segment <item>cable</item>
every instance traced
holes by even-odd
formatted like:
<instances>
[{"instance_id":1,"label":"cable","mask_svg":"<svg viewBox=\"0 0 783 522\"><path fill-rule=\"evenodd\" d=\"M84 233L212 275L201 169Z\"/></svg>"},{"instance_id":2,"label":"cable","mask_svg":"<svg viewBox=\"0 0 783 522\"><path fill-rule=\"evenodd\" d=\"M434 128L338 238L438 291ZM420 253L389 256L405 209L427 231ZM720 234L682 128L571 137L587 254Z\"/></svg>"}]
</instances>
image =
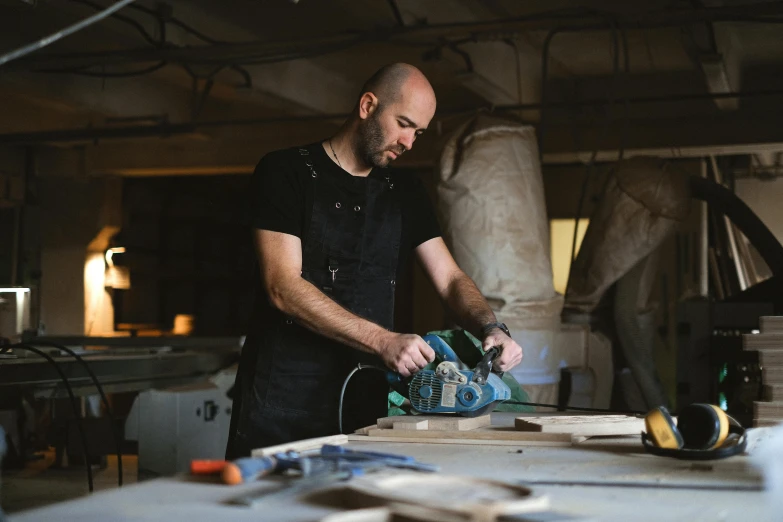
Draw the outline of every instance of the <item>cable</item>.
<instances>
[{"instance_id":1,"label":"cable","mask_svg":"<svg viewBox=\"0 0 783 522\"><path fill-rule=\"evenodd\" d=\"M565 406L564 411L574 410L572 411L587 411L609 413L627 414L638 415L643 415L647 413L643 411L610 409L600 408L579 407L573 406ZM527 402L511 401L503 401L502 404L521 405L526 406L545 407L559 409L563 407L557 405L551 404Z\"/></svg>"},{"instance_id":2,"label":"cable","mask_svg":"<svg viewBox=\"0 0 783 522\"><path fill-rule=\"evenodd\" d=\"M114 416L109 402L103 388L98 379L87 362L78 354L69 348L61 344L43 341L36 341L35 344L42 346L48 346L59 349L69 354L77 360L84 368L90 377L97 389L105 408L111 424L112 431L115 441L117 451L118 465L118 485L120 488L123 484L122 451L122 439L117 429Z\"/></svg>"},{"instance_id":3,"label":"cable","mask_svg":"<svg viewBox=\"0 0 783 522\"><path fill-rule=\"evenodd\" d=\"M102 11L77 23L67 27L49 36L0 56L0 66L13 60L17 59L51 44L107 17L134 1L135 0L121 0Z\"/></svg>"},{"instance_id":4,"label":"cable","mask_svg":"<svg viewBox=\"0 0 783 522\"><path fill-rule=\"evenodd\" d=\"M368 369L374 369L385 373L387 370L380 368L376 366L366 364L358 363L356 367L352 369L344 381L340 394L338 416L338 423L339 433L342 434L343 432L342 424L343 414L343 406L344 394L348 383L352 377L355 373L361 370Z\"/></svg>"},{"instance_id":5,"label":"cable","mask_svg":"<svg viewBox=\"0 0 783 522\"><path fill-rule=\"evenodd\" d=\"M119 14L113 14L112 17L133 27L140 33L144 40L156 47L162 46L163 42L155 39L147 31L139 22L127 16ZM89 0L70 0L73 2L88 6L97 11L101 10L103 6Z\"/></svg>"},{"instance_id":6,"label":"cable","mask_svg":"<svg viewBox=\"0 0 783 522\"><path fill-rule=\"evenodd\" d=\"M37 354L45 359L55 368L66 388L68 393L79 433L81 437L88 480L89 491L92 492L94 491L92 471L90 463L86 437L79 410L77 406L74 394L67 378L58 364L54 359L43 351L28 345L22 344L16 344L11 347L15 349L19 348L27 350ZM10 347L4 347L4 350Z\"/></svg>"},{"instance_id":7,"label":"cable","mask_svg":"<svg viewBox=\"0 0 783 522\"><path fill-rule=\"evenodd\" d=\"M148 74L156 71L166 66L168 62L162 61L146 68L131 71L113 72L93 72L86 70L88 68L64 69L44 69L36 70L35 72L54 74L72 74L90 77L105 78L121 78L138 76Z\"/></svg>"}]
</instances>

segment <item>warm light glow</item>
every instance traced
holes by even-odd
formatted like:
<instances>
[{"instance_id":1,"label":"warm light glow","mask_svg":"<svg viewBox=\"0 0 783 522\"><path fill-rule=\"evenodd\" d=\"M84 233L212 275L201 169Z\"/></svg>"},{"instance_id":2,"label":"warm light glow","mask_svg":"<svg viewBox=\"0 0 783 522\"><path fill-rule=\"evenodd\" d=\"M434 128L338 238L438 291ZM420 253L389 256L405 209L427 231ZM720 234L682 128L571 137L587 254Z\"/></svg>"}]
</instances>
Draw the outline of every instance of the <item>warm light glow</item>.
<instances>
[{"instance_id":1,"label":"warm light glow","mask_svg":"<svg viewBox=\"0 0 783 522\"><path fill-rule=\"evenodd\" d=\"M89 284L95 285L95 288L100 288L102 292L105 273L105 265L102 257L98 252L97 255L89 255L85 265L85 282Z\"/></svg>"},{"instance_id":2,"label":"warm light glow","mask_svg":"<svg viewBox=\"0 0 783 522\"><path fill-rule=\"evenodd\" d=\"M110 266L114 266L112 258L115 253L123 253L126 251L125 247L113 247L115 248L110 248L106 251L105 256L106 263Z\"/></svg>"},{"instance_id":3,"label":"warm light glow","mask_svg":"<svg viewBox=\"0 0 783 522\"><path fill-rule=\"evenodd\" d=\"M550 219L551 255L554 287L557 292L561 294L565 294L571 263L571 257L574 227L574 219ZM584 218L579 220L576 248L576 252L578 253L590 219Z\"/></svg>"}]
</instances>

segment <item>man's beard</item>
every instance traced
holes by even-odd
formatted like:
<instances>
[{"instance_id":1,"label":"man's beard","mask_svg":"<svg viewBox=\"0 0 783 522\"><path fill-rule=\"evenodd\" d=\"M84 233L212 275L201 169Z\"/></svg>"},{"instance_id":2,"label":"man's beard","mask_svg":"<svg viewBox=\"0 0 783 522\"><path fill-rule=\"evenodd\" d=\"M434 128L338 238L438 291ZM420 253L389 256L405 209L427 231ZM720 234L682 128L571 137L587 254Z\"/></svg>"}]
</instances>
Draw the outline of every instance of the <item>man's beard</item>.
<instances>
[{"instance_id":1,"label":"man's beard","mask_svg":"<svg viewBox=\"0 0 783 522\"><path fill-rule=\"evenodd\" d=\"M384 133L379 121L378 115L380 111L376 111L371 117L364 121L364 125L360 126L357 147L359 157L369 166L383 168L387 167L391 160L386 155L387 148L385 146L386 141Z\"/></svg>"}]
</instances>

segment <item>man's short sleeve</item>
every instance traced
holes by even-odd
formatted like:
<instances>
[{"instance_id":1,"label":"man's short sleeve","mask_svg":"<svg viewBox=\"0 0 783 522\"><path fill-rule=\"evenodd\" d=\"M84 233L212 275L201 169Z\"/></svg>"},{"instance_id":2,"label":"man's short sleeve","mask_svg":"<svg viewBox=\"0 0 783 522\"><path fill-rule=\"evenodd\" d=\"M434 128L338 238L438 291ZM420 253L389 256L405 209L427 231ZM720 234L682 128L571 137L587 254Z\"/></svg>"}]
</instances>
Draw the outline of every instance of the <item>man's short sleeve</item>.
<instances>
[{"instance_id":1,"label":"man's short sleeve","mask_svg":"<svg viewBox=\"0 0 783 522\"><path fill-rule=\"evenodd\" d=\"M303 229L302 216L303 196L301 183L294 168L282 153L278 152L266 155L258 164L252 176L251 189L251 215L252 223L255 228L284 233L294 235L301 238Z\"/></svg>"},{"instance_id":2,"label":"man's short sleeve","mask_svg":"<svg viewBox=\"0 0 783 522\"><path fill-rule=\"evenodd\" d=\"M413 182L412 193L412 205L413 225L411 233L412 247L414 248L431 239L441 236L441 230L436 217L434 206L422 183L417 179Z\"/></svg>"}]
</instances>

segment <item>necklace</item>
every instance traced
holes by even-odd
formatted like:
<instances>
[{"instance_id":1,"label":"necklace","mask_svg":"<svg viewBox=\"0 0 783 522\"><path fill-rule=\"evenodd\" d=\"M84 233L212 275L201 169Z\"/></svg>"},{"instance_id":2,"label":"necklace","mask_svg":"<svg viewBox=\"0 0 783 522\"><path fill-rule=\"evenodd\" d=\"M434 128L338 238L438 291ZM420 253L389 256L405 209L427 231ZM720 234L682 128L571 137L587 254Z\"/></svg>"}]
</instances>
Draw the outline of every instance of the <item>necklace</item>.
<instances>
[{"instance_id":1,"label":"necklace","mask_svg":"<svg viewBox=\"0 0 783 522\"><path fill-rule=\"evenodd\" d=\"M329 145L334 157L337 162L339 167L342 169L342 167L339 159L332 145L332 141L330 137L329 141Z\"/></svg>"}]
</instances>

